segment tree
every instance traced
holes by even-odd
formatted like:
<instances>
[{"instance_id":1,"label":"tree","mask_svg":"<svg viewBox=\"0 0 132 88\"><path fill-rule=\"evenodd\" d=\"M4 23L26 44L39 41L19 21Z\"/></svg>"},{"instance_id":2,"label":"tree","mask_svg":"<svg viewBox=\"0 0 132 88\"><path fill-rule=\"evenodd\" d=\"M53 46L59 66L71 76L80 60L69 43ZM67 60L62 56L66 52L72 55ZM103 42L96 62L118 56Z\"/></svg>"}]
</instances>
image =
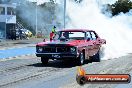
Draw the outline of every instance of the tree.
<instances>
[{"instance_id":1,"label":"tree","mask_svg":"<svg viewBox=\"0 0 132 88\"><path fill-rule=\"evenodd\" d=\"M119 0L114 3L115 4L109 5L109 6L111 10L113 16L116 15L117 15L121 12L126 13L127 11L128 13L131 8L132 10L132 2L129 0Z\"/></svg>"}]
</instances>

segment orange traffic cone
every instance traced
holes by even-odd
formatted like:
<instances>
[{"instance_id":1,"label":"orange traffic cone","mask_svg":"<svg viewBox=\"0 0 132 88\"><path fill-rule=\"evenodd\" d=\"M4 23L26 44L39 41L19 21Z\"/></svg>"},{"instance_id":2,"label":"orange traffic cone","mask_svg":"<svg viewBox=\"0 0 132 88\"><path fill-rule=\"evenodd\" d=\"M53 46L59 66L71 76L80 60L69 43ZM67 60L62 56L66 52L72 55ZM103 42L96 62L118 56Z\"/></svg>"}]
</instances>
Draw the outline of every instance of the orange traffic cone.
<instances>
[{"instance_id":1,"label":"orange traffic cone","mask_svg":"<svg viewBox=\"0 0 132 88\"><path fill-rule=\"evenodd\" d=\"M80 76L85 76L86 74L85 70L80 66L79 65L77 74Z\"/></svg>"}]
</instances>

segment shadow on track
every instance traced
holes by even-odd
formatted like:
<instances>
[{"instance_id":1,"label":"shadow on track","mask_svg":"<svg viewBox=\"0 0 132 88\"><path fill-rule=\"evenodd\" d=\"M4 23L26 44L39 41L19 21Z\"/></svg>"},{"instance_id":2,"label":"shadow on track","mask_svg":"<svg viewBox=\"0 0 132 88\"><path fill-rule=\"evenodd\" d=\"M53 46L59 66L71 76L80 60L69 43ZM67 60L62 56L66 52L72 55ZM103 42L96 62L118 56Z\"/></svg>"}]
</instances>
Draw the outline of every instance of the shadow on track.
<instances>
[{"instance_id":1,"label":"shadow on track","mask_svg":"<svg viewBox=\"0 0 132 88\"><path fill-rule=\"evenodd\" d=\"M52 61L48 61L50 62L46 65L44 65L40 62L41 63L38 63L27 65L28 66L41 67L49 67L62 68L70 68L78 66L78 64L77 66L74 62L70 61L65 61L56 60ZM88 64L87 60L85 63L86 64Z\"/></svg>"}]
</instances>

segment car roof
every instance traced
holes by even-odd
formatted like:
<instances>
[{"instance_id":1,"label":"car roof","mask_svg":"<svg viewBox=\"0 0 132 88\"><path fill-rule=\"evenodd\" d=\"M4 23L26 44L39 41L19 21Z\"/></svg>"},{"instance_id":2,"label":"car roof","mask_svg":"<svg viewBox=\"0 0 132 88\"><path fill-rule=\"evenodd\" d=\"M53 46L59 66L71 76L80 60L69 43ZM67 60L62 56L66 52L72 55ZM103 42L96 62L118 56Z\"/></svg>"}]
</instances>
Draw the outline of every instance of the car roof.
<instances>
[{"instance_id":1,"label":"car roof","mask_svg":"<svg viewBox=\"0 0 132 88\"><path fill-rule=\"evenodd\" d=\"M63 29L58 31L61 31L66 32L70 31L75 32L83 32L92 31L94 30L84 29Z\"/></svg>"}]
</instances>

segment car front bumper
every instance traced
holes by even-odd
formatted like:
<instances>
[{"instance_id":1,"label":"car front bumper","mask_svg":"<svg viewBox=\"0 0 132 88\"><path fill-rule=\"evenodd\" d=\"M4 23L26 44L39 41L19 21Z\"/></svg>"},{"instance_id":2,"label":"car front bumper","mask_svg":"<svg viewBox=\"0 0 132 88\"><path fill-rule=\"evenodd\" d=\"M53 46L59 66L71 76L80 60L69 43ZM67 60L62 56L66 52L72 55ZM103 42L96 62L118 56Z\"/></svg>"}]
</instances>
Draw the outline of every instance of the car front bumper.
<instances>
[{"instance_id":1,"label":"car front bumper","mask_svg":"<svg viewBox=\"0 0 132 88\"><path fill-rule=\"evenodd\" d=\"M37 58L38 57L42 57L52 59L74 59L78 57L78 54L72 53L36 53Z\"/></svg>"}]
</instances>

